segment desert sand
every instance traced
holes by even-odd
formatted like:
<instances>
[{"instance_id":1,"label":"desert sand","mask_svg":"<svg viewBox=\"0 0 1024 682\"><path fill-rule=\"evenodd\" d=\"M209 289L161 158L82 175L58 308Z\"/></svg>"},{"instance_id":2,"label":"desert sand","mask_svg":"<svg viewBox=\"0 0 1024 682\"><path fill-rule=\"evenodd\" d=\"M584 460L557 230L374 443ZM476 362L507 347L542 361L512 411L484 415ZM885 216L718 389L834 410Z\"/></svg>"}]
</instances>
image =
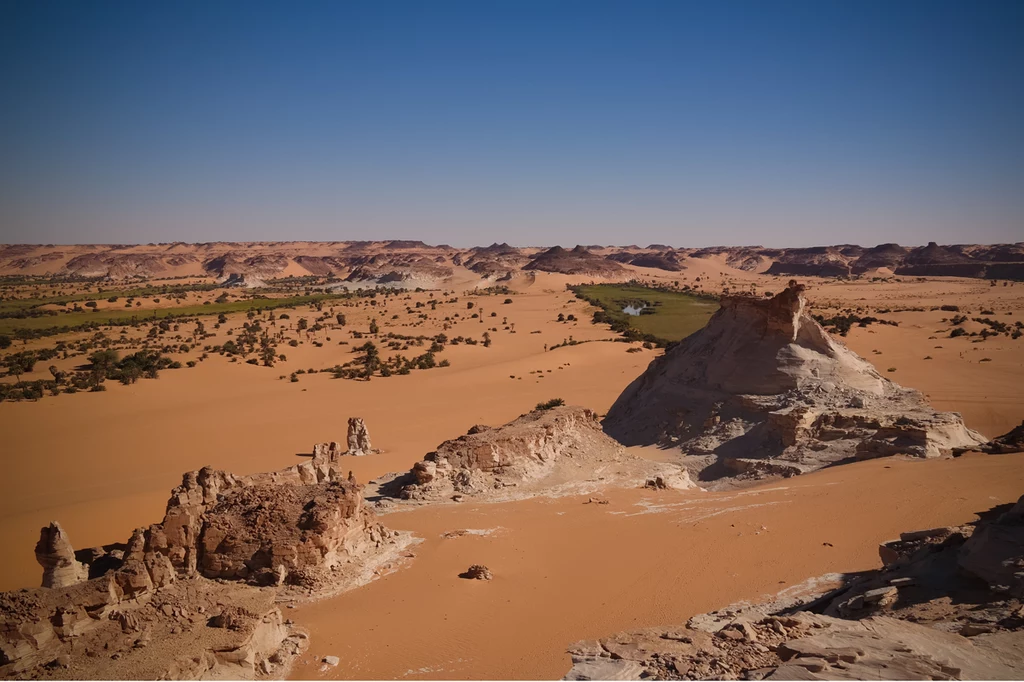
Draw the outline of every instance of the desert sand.
<instances>
[{"instance_id":1,"label":"desert sand","mask_svg":"<svg viewBox=\"0 0 1024 682\"><path fill-rule=\"evenodd\" d=\"M382 515L384 523L424 538L405 568L348 594L292 609L286 615L311 632L311 647L291 671L294 678L558 678L569 669L568 645L638 626L677 622L738 600L761 598L828 572L861 570L878 566L877 544L910 529L963 523L993 506L1016 500L1024 490L1022 455L971 456L925 461L891 458L848 465L730 492L607 490L600 505L579 496L421 508ZM348 416L363 417L381 453L352 459L350 468L359 482L409 468L444 440L461 435L474 424L501 425L555 396L602 414L661 351L618 342L607 326L590 323L593 308L564 289L566 284L594 280L593 276L541 272L511 280L512 296L466 296L481 278L456 266L454 280L389 304L386 313L363 306L345 308L349 331L323 330L297 347L281 347L289 359L271 368L229 362L215 354L194 368L161 372L160 378L91 392L0 405L0 425L6 468L0 487L1 590L38 586L41 571L32 553L41 526L58 519L78 548L119 541L161 515L169 489L180 483L182 472L209 465L241 474L280 469L304 460L315 443L343 439ZM976 344L971 337L949 338L951 312L930 309L953 301L976 316L986 308L1008 323L1024 319L1024 285L994 287L979 279L941 278L849 282L808 276L808 298L817 313L855 309L899 322L899 326L872 325L836 338L902 385L921 390L936 409L959 411L967 426L993 438L1019 424L1024 413L1024 342L1000 336ZM348 332L378 318L382 332L436 334L455 311L465 316L446 334L480 335L493 326L493 345L450 345L440 356L452 365L364 382L307 373L294 382L278 378L301 368L324 368L353 359ZM655 283L701 279L701 291L780 291L788 278L730 267L723 256L684 259L687 269L676 273L624 264L626 275ZM434 295L459 302L441 305L422 325L405 307ZM457 574L481 562L495 573L490 582L461 580ZM632 448L640 456L669 462L674 454L654 448ZM53 338L17 343L12 351L52 345ZM465 318L467 300L485 311L482 319ZM341 664L322 670L321 657L338 655ZM246 315L234 312L225 327L238 329ZM50 376L43 362L26 379ZM546 350L572 336L582 344ZM188 304L210 299L217 291L190 296ZM576 314L577 322L558 323L559 313ZM442 534L462 529L477 531L449 539ZM54 360L64 370L83 359ZM302 309L288 312L293 318L315 314ZM208 343L226 340L223 329Z\"/></svg>"}]
</instances>

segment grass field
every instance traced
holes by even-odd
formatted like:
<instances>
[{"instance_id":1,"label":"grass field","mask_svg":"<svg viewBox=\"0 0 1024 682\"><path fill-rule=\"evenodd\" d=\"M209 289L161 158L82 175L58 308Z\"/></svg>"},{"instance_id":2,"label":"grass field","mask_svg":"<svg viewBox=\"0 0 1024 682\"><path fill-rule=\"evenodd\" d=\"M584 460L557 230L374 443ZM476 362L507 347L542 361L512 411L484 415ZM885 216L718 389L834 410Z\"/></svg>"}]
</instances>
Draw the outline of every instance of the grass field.
<instances>
[{"instance_id":1,"label":"grass field","mask_svg":"<svg viewBox=\"0 0 1024 682\"><path fill-rule=\"evenodd\" d=\"M320 294L288 297L240 300L221 303L211 303L207 305L194 305L153 309L143 312L136 310L61 313L54 316L0 319L0 334L11 334L20 329L33 331L68 328L73 328L89 324L130 324L134 321L141 321L171 317L210 315L247 311L251 309L268 309L309 305L319 301L323 301L350 298L352 294Z\"/></svg>"},{"instance_id":2,"label":"grass field","mask_svg":"<svg viewBox=\"0 0 1024 682\"><path fill-rule=\"evenodd\" d=\"M710 317L720 307L716 301L709 299L682 293L657 290L635 285L600 284L596 285L582 285L574 288L578 296L602 308L608 318L617 323L624 324L644 334L649 334L662 340L672 342L681 340L704 326ZM622 312L623 307L632 303L645 303L648 307L642 315L634 316Z\"/></svg>"}]
</instances>

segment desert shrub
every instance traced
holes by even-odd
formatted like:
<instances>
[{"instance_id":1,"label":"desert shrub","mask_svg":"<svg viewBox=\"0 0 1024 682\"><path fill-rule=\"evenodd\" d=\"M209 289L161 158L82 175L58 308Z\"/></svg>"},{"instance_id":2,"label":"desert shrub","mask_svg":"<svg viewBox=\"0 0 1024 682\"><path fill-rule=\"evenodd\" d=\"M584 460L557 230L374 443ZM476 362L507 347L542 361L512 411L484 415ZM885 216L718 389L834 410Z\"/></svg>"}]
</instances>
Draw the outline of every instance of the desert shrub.
<instances>
[{"instance_id":1,"label":"desert shrub","mask_svg":"<svg viewBox=\"0 0 1024 682\"><path fill-rule=\"evenodd\" d=\"M559 398L554 398L544 402L538 403L535 408L535 410L539 410L541 411L553 409L553 408L562 406L566 403L563 399Z\"/></svg>"}]
</instances>

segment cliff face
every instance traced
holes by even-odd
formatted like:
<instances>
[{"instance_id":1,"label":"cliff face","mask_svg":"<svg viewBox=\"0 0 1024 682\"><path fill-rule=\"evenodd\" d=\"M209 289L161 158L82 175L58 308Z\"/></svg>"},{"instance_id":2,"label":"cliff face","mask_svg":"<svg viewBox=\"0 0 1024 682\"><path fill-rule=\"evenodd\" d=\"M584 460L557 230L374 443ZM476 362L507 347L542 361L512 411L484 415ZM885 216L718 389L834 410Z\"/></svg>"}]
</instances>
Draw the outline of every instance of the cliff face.
<instances>
[{"instance_id":1,"label":"cliff face","mask_svg":"<svg viewBox=\"0 0 1024 682\"><path fill-rule=\"evenodd\" d=\"M611 408L604 422L605 431L626 445L656 444L678 447L691 458L688 465L706 480L732 475L797 474L843 460L903 453L927 457L949 454L953 448L975 446L985 439L965 427L959 415L933 411L918 392L906 389L882 377L870 364L831 338L807 312L801 285L793 284L768 301L739 296L723 298L721 308L703 328L651 363L647 370L626 389Z\"/></svg>"}]
</instances>

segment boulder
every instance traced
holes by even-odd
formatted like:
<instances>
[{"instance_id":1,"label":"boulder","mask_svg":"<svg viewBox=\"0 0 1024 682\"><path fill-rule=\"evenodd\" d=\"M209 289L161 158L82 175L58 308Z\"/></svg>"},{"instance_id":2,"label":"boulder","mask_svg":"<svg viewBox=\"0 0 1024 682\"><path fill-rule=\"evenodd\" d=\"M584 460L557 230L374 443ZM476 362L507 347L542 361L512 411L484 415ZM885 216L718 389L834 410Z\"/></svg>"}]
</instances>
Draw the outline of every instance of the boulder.
<instances>
[{"instance_id":1,"label":"boulder","mask_svg":"<svg viewBox=\"0 0 1024 682\"><path fill-rule=\"evenodd\" d=\"M491 572L485 565L472 565L463 573L459 575L465 579L482 580L491 580L493 577Z\"/></svg>"}]
</instances>

